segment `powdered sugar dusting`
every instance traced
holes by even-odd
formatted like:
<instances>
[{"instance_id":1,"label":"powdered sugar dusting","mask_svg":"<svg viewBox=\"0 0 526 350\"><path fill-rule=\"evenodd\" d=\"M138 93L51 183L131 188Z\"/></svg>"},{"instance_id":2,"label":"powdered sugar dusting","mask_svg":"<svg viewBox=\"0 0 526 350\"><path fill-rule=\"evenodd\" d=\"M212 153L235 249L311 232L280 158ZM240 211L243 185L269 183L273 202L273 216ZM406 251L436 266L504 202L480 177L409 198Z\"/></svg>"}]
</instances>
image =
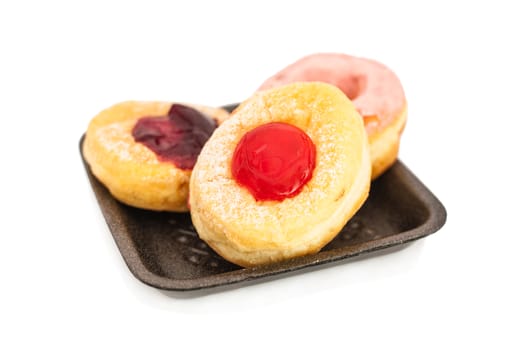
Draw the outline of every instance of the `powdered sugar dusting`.
<instances>
[{"instance_id":1,"label":"powdered sugar dusting","mask_svg":"<svg viewBox=\"0 0 526 350\"><path fill-rule=\"evenodd\" d=\"M366 144L364 135L356 135L356 141L352 132L354 123L362 123L361 119L343 93L331 86L335 90L328 94L326 84L321 84L320 91L314 85L305 91L299 84L294 88L288 87L288 91L270 91L257 94L240 106L234 115L216 130L201 152L194 170L192 184L195 186L203 221L215 229L219 229L232 240L242 244L244 239L256 240L268 247L291 244L292 239L303 233L305 227L314 226L321 220L328 218L338 204L337 199L351 188L354 174L362 163L361 155ZM279 202L274 201L257 202L247 190L239 186L231 175L230 168L232 155L239 140L248 131L260 125L274 121L288 122L304 130L317 147L317 160L312 178L297 196Z\"/></svg>"},{"instance_id":2,"label":"powdered sugar dusting","mask_svg":"<svg viewBox=\"0 0 526 350\"><path fill-rule=\"evenodd\" d=\"M131 133L135 120L127 121L108 124L99 128L95 132L95 137L100 145L106 148L108 154L112 154L122 161L130 161L139 162L147 165L158 164L159 162L155 154L142 144L135 142Z\"/></svg>"}]
</instances>

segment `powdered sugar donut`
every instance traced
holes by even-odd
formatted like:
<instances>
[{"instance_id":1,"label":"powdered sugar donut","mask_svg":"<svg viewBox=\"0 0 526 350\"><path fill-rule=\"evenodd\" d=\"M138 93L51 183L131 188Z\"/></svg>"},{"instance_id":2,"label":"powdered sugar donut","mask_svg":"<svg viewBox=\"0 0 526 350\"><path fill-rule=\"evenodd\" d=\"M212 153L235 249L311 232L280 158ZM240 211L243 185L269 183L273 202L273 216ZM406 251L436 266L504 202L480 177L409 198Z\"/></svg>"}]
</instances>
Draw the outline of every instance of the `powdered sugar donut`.
<instances>
[{"instance_id":1,"label":"powdered sugar donut","mask_svg":"<svg viewBox=\"0 0 526 350\"><path fill-rule=\"evenodd\" d=\"M345 224L364 202L368 194L371 170L367 138L362 119L350 101L338 88L324 83L297 83L257 93L239 106L228 120L218 127L199 155L190 180L190 200L192 221L200 237L225 259L243 266L260 265L317 252L337 235Z\"/></svg>"},{"instance_id":2,"label":"powdered sugar donut","mask_svg":"<svg viewBox=\"0 0 526 350\"><path fill-rule=\"evenodd\" d=\"M129 205L150 210L187 212L188 185L192 169L203 145L218 125L229 116L228 112L220 108L165 102L126 101L107 108L92 119L87 130L83 144L83 154L92 172L108 189L116 199Z\"/></svg>"}]
</instances>

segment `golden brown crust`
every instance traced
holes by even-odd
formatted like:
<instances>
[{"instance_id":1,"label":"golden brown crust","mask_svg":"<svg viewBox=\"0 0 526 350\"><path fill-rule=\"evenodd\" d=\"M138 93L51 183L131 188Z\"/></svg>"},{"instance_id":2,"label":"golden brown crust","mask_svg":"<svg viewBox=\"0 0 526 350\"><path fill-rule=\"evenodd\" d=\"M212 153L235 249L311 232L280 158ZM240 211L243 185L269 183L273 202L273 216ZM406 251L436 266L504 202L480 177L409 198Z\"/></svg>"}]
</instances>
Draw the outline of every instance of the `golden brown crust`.
<instances>
[{"instance_id":1,"label":"golden brown crust","mask_svg":"<svg viewBox=\"0 0 526 350\"><path fill-rule=\"evenodd\" d=\"M226 259L243 266L252 266L317 252L334 237L363 203L368 194L371 167L367 139L362 119L351 103L340 90L331 85L323 83L298 83L257 93L238 107L232 117L216 130L201 152L190 180L190 199L192 220L201 238ZM240 138L248 131L260 125L278 121L292 124L300 128L311 138L317 149L316 165L312 178L297 196L280 201L256 201L249 191L239 186L231 175L230 166L233 152Z\"/></svg>"},{"instance_id":2,"label":"golden brown crust","mask_svg":"<svg viewBox=\"0 0 526 350\"><path fill-rule=\"evenodd\" d=\"M371 155L372 170L371 177L373 181L393 165L398 156L401 135L404 129L407 117L407 105L404 105L403 109L394 119L389 125L373 134L368 136L369 140Z\"/></svg>"},{"instance_id":3,"label":"golden brown crust","mask_svg":"<svg viewBox=\"0 0 526 350\"><path fill-rule=\"evenodd\" d=\"M149 210L187 212L188 187L191 171L178 169L173 163L159 161L155 153L145 146L134 141L131 132L138 118L146 116L157 116L166 115L172 104L168 102L156 102L126 101L104 110L92 119L88 127L83 145L83 155L90 167L93 174L105 185L115 198L129 205ZM228 112L222 109L188 104L222 123L229 116Z\"/></svg>"}]
</instances>

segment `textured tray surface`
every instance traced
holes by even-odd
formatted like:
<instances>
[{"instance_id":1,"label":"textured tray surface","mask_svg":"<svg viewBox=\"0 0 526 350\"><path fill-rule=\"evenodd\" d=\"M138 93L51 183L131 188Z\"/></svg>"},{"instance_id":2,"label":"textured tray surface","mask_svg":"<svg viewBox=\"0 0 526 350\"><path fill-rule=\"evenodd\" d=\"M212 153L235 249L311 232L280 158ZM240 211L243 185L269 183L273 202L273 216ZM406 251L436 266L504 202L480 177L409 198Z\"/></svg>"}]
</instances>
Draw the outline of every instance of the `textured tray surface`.
<instances>
[{"instance_id":1,"label":"textured tray surface","mask_svg":"<svg viewBox=\"0 0 526 350\"><path fill-rule=\"evenodd\" d=\"M184 214L148 211L130 207L115 200L106 189L91 173L87 164L83 159L89 180L106 221L118 247L129 269L139 280L153 287L169 290L192 290L225 285L288 272L352 257L361 254L405 243L425 236L435 232L444 225L446 218L446 210L436 197L398 160L392 168L372 183L370 194L364 205L359 211L346 225L336 238L325 247L319 253L271 265L253 268L243 268L225 261L199 239L193 226L189 214ZM80 142L82 146L83 136Z\"/></svg>"}]
</instances>

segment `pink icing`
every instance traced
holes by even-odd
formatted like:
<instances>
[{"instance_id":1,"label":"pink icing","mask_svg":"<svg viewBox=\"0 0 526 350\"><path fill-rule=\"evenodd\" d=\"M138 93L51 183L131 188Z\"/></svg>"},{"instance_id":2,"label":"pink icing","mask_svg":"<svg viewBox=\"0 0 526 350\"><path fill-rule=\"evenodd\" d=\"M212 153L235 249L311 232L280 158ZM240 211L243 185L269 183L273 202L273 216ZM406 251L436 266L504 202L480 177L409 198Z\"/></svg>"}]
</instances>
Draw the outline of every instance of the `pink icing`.
<instances>
[{"instance_id":1,"label":"pink icing","mask_svg":"<svg viewBox=\"0 0 526 350\"><path fill-rule=\"evenodd\" d=\"M352 100L359 113L363 116L366 129L370 135L388 126L404 108L406 103L404 91L398 77L386 66L378 62L368 59L355 57L343 54L331 53L320 53L307 56L293 63L265 81L258 90L263 90L299 81L319 81L328 83L336 86L346 94L348 98Z\"/></svg>"}]
</instances>

